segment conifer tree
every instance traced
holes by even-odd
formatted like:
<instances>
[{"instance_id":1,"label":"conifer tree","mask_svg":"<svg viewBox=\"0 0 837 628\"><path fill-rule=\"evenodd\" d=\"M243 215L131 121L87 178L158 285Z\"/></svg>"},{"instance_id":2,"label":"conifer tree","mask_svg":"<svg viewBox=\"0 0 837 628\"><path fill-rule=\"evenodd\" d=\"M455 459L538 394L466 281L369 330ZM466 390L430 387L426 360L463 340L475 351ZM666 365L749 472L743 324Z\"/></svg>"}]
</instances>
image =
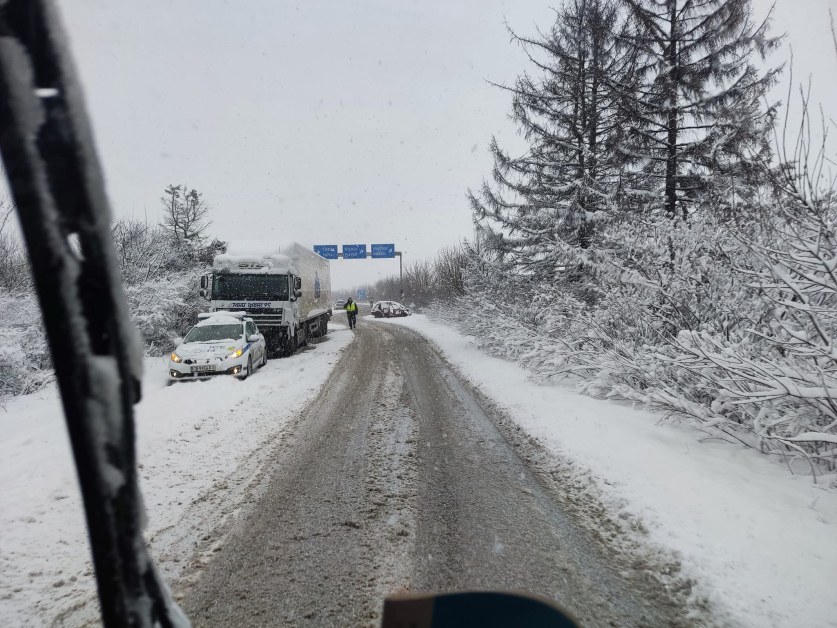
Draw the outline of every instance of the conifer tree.
<instances>
[{"instance_id":1,"label":"conifer tree","mask_svg":"<svg viewBox=\"0 0 837 628\"><path fill-rule=\"evenodd\" d=\"M538 75L523 74L509 90L513 93L512 117L529 146L522 156L512 157L493 140L491 147L495 164L493 174L494 186L485 183L479 193L469 193L477 224L483 229L484 242L505 254L510 261L549 274L566 262L565 247L589 248L595 239L596 222L613 209L619 192L623 155L616 150L623 140L625 123L620 114L625 108L616 101L625 97L621 89L631 84L635 61L625 43L628 39L615 0L571 0L556 12L556 20L548 33L539 32L534 39L511 35L525 50Z\"/></svg>"},{"instance_id":2,"label":"conifer tree","mask_svg":"<svg viewBox=\"0 0 837 628\"><path fill-rule=\"evenodd\" d=\"M627 84L623 91L631 123L630 140L625 148L630 154L644 157L642 172L658 182L655 187L667 216L688 216L688 203L703 191L709 178L721 172L732 177L747 174L746 160L765 153L768 146L768 125L759 101L775 80L779 68L761 74L753 63L754 54L763 56L779 44L780 38L768 37L769 16L757 26L752 22L751 0L623 0L636 26L628 35L632 46L643 58L638 70L642 85Z\"/></svg>"}]
</instances>

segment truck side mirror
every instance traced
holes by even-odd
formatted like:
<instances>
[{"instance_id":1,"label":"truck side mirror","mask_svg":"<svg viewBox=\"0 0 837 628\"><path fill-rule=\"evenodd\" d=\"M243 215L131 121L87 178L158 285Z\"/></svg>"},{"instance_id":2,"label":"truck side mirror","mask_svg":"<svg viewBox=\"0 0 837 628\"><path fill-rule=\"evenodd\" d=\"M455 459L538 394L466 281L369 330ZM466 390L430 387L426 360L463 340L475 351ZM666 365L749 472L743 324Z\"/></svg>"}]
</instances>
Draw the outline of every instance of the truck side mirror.
<instances>
[{"instance_id":1,"label":"truck side mirror","mask_svg":"<svg viewBox=\"0 0 837 628\"><path fill-rule=\"evenodd\" d=\"M301 277L296 277L295 280L295 290L300 291L301 291L302 283Z\"/></svg>"},{"instance_id":2,"label":"truck side mirror","mask_svg":"<svg viewBox=\"0 0 837 628\"><path fill-rule=\"evenodd\" d=\"M202 292L201 296L204 296L203 292L208 288L208 275L202 275L200 278L200 286L202 290Z\"/></svg>"},{"instance_id":3,"label":"truck side mirror","mask_svg":"<svg viewBox=\"0 0 837 628\"><path fill-rule=\"evenodd\" d=\"M302 291L301 289L297 289L294 291L294 295L297 297L299 297L302 295Z\"/></svg>"},{"instance_id":4,"label":"truck side mirror","mask_svg":"<svg viewBox=\"0 0 837 628\"><path fill-rule=\"evenodd\" d=\"M209 296L207 291L205 288L201 288L199 292L199 295L206 300L209 300Z\"/></svg>"}]
</instances>

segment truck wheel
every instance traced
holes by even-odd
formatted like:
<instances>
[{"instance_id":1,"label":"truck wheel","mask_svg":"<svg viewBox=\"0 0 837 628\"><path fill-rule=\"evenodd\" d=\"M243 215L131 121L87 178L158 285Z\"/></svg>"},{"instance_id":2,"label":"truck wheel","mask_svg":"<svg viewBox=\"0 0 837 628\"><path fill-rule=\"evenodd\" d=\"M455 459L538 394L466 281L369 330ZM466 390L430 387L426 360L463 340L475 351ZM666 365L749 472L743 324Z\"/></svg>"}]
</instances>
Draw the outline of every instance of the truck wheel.
<instances>
[{"instance_id":1,"label":"truck wheel","mask_svg":"<svg viewBox=\"0 0 837 628\"><path fill-rule=\"evenodd\" d=\"M295 345L295 339L290 337L286 337L283 341L280 351L282 357L288 357L294 354L296 348Z\"/></svg>"},{"instance_id":2,"label":"truck wheel","mask_svg":"<svg viewBox=\"0 0 837 628\"><path fill-rule=\"evenodd\" d=\"M281 355L282 349L282 339L275 333L270 333L269 335L265 335L266 344L265 357L265 361L268 357L273 358Z\"/></svg>"}]
</instances>

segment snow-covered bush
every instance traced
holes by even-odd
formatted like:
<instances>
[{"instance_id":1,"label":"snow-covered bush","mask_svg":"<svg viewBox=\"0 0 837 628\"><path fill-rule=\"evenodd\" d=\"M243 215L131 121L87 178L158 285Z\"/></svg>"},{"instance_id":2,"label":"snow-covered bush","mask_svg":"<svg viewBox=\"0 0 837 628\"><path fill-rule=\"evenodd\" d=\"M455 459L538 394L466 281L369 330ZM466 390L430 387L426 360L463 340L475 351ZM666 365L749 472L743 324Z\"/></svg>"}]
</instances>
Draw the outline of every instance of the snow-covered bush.
<instances>
[{"instance_id":1,"label":"snow-covered bush","mask_svg":"<svg viewBox=\"0 0 837 628\"><path fill-rule=\"evenodd\" d=\"M8 293L0 290L0 400L5 397L33 392L54 380L49 352L42 329L40 313L34 296L30 293Z\"/></svg>"},{"instance_id":2,"label":"snow-covered bush","mask_svg":"<svg viewBox=\"0 0 837 628\"><path fill-rule=\"evenodd\" d=\"M111 228L116 257L126 289L130 313L144 340L146 353L156 356L171 350L174 338L184 335L206 303L198 296L199 273L226 244L217 240L205 241L201 235L208 225L205 219L206 207L199 194L192 189L187 196L191 203L183 215L177 214L178 224L157 225L143 220L125 218L116 220ZM9 229L13 208L0 199L0 398L33 392L53 380L49 350L43 332L38 302L32 290L25 248L19 236Z\"/></svg>"},{"instance_id":3,"label":"snow-covered bush","mask_svg":"<svg viewBox=\"0 0 837 628\"><path fill-rule=\"evenodd\" d=\"M809 461L813 472L822 467L832 472L837 470L837 289L837 206L831 193L816 197L795 195L766 227L765 237L761 241L747 242L745 247L756 262L755 268L738 270L750 294L761 303L767 316L750 327L736 340L704 332L681 337L676 344L681 354L675 362L680 368L703 375L717 392L706 418L720 424L731 420L750 427L763 450L786 455L802 455Z\"/></svg>"},{"instance_id":4,"label":"snow-covered bush","mask_svg":"<svg viewBox=\"0 0 837 628\"><path fill-rule=\"evenodd\" d=\"M665 219L633 222L609 227L608 248L584 251L571 263L579 265L591 299L577 299L576 280L557 280L549 286L512 274L497 261L473 263L466 277L468 295L435 310L435 314L454 322L491 353L521 363L541 379L574 377L582 393L639 401L662 410L669 416L690 417L699 431L792 459L804 460L814 475L833 472L837 447L837 352L833 348L837 327L837 219L830 207L806 205L777 219L777 212L732 228L708 212L694 215L688 224Z\"/></svg>"},{"instance_id":5,"label":"snow-covered bush","mask_svg":"<svg viewBox=\"0 0 837 628\"><path fill-rule=\"evenodd\" d=\"M147 355L158 355L172 349L174 338L185 334L189 327L196 322L197 314L205 308L205 301L198 296L200 270L194 270L185 272L169 274L131 285L126 286L126 292L132 317L144 340Z\"/></svg>"},{"instance_id":6,"label":"snow-covered bush","mask_svg":"<svg viewBox=\"0 0 837 628\"><path fill-rule=\"evenodd\" d=\"M43 331L39 307L35 295L30 291L10 293L0 288L0 398L30 393L53 381L53 375L50 354ZM157 356L172 349L174 337L184 335L206 303L198 296L200 270L194 269L189 271L173 272L130 283L125 286L131 315L143 337L147 354Z\"/></svg>"}]
</instances>

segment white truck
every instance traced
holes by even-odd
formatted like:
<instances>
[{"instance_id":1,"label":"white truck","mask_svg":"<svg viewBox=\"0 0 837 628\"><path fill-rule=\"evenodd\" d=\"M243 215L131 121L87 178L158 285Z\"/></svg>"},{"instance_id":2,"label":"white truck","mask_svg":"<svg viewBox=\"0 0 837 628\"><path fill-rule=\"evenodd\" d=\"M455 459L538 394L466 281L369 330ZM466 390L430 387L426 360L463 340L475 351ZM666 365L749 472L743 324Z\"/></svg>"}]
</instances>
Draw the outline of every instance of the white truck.
<instances>
[{"instance_id":1,"label":"white truck","mask_svg":"<svg viewBox=\"0 0 837 628\"><path fill-rule=\"evenodd\" d=\"M280 246L246 242L228 242L226 253L215 256L211 272L201 276L201 296L209 301L209 310L213 312L224 311L246 312L247 316L252 318L265 338L269 356L290 355L310 337L318 337L327 334L329 320L332 314L329 260L296 243Z\"/></svg>"}]
</instances>

